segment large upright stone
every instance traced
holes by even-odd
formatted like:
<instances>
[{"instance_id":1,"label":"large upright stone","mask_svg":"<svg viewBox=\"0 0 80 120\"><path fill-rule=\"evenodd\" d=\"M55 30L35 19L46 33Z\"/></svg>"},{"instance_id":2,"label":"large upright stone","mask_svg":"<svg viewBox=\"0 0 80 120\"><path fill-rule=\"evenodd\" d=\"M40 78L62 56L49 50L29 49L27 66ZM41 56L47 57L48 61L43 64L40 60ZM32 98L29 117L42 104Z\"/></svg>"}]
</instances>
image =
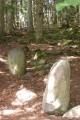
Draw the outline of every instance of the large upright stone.
<instances>
[{"instance_id":1,"label":"large upright stone","mask_svg":"<svg viewBox=\"0 0 80 120\"><path fill-rule=\"evenodd\" d=\"M44 111L49 114L59 114L63 115L67 110L69 105L70 97L70 67L69 62L67 58L62 58L64 59L61 59L53 64L53 65L48 76L48 79L45 91L43 96L43 100L42 105Z\"/></svg>"},{"instance_id":2,"label":"large upright stone","mask_svg":"<svg viewBox=\"0 0 80 120\"><path fill-rule=\"evenodd\" d=\"M26 56L24 50L21 48L15 48L11 50L8 55L8 66L11 73L17 75L24 75L26 71Z\"/></svg>"}]
</instances>

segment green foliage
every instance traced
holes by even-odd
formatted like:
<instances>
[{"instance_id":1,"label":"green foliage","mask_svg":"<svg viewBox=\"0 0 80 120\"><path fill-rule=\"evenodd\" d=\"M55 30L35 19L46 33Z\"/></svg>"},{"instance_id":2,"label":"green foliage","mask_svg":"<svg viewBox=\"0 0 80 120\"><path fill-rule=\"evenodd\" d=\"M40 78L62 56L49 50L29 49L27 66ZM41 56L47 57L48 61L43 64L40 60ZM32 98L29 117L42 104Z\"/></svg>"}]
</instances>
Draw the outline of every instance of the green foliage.
<instances>
[{"instance_id":1,"label":"green foliage","mask_svg":"<svg viewBox=\"0 0 80 120\"><path fill-rule=\"evenodd\" d=\"M0 36L0 44L6 44L10 42L11 40L11 38L9 37L7 37L3 35L4 36Z\"/></svg>"},{"instance_id":2,"label":"green foliage","mask_svg":"<svg viewBox=\"0 0 80 120\"><path fill-rule=\"evenodd\" d=\"M24 49L25 53L30 52L29 48L25 45L24 47L23 45L23 51Z\"/></svg>"},{"instance_id":3,"label":"green foliage","mask_svg":"<svg viewBox=\"0 0 80 120\"><path fill-rule=\"evenodd\" d=\"M72 6L69 6L66 10L67 14L66 12L66 20L70 21L71 23L74 22L75 18L75 16L77 13L77 9L75 9L75 7L71 5ZM69 25L70 25L70 24L69 23Z\"/></svg>"},{"instance_id":4,"label":"green foliage","mask_svg":"<svg viewBox=\"0 0 80 120\"><path fill-rule=\"evenodd\" d=\"M34 54L33 59L36 60L43 58L46 58L47 57L47 53L39 49L38 49L34 51Z\"/></svg>"},{"instance_id":5,"label":"green foliage","mask_svg":"<svg viewBox=\"0 0 80 120\"><path fill-rule=\"evenodd\" d=\"M50 45L65 46L71 46L75 45L79 46L80 44L79 37L80 39L80 28L76 26L72 26L68 28L58 28L56 25L56 28L51 29L53 30L47 31L46 30L45 37L45 38L48 44ZM63 54L63 52L59 53L57 54Z\"/></svg>"},{"instance_id":6,"label":"green foliage","mask_svg":"<svg viewBox=\"0 0 80 120\"><path fill-rule=\"evenodd\" d=\"M26 45L30 43L30 42L34 42L35 41L35 37L34 33L30 32L30 33L25 34L22 39L24 40L21 40L21 44Z\"/></svg>"},{"instance_id":7,"label":"green foliage","mask_svg":"<svg viewBox=\"0 0 80 120\"><path fill-rule=\"evenodd\" d=\"M56 10L59 11L66 7L70 6L71 5L79 5L80 4L80 0L64 0L64 2L61 2L56 5Z\"/></svg>"},{"instance_id":8,"label":"green foliage","mask_svg":"<svg viewBox=\"0 0 80 120\"><path fill-rule=\"evenodd\" d=\"M63 9L63 8L67 6L68 5L63 2L60 3L59 2L56 6L56 10L59 11Z\"/></svg>"},{"instance_id":9,"label":"green foliage","mask_svg":"<svg viewBox=\"0 0 80 120\"><path fill-rule=\"evenodd\" d=\"M14 4L8 3L9 4L5 4L5 8L6 12L8 10L16 10L14 9L18 7Z\"/></svg>"}]
</instances>

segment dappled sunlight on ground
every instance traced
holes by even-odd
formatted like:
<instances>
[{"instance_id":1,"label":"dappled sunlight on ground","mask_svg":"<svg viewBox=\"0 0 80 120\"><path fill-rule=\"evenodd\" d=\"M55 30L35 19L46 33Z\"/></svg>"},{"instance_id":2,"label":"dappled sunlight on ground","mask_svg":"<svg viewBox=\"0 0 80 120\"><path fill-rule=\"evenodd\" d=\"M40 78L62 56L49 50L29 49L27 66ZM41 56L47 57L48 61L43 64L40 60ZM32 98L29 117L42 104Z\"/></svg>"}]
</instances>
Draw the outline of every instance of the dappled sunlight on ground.
<instances>
[{"instance_id":1,"label":"dappled sunlight on ground","mask_svg":"<svg viewBox=\"0 0 80 120\"><path fill-rule=\"evenodd\" d=\"M13 110L11 109L0 110L0 114L3 115L12 115L24 112L24 110L22 110L18 108L18 109Z\"/></svg>"},{"instance_id":2,"label":"dappled sunlight on ground","mask_svg":"<svg viewBox=\"0 0 80 120\"><path fill-rule=\"evenodd\" d=\"M2 57L4 56L0 55L0 74L4 75L5 73L6 75L6 72L2 70L2 67L6 66L7 62L7 60Z\"/></svg>"},{"instance_id":3,"label":"dappled sunlight on ground","mask_svg":"<svg viewBox=\"0 0 80 120\"><path fill-rule=\"evenodd\" d=\"M0 57L0 62L6 63L8 61Z\"/></svg>"},{"instance_id":4,"label":"dappled sunlight on ground","mask_svg":"<svg viewBox=\"0 0 80 120\"><path fill-rule=\"evenodd\" d=\"M5 74L5 72L0 71L0 74Z\"/></svg>"},{"instance_id":5,"label":"dappled sunlight on ground","mask_svg":"<svg viewBox=\"0 0 80 120\"><path fill-rule=\"evenodd\" d=\"M23 86L23 85L20 86L18 91L15 91L14 97L13 95L11 99L12 102L8 104L10 105L8 106L0 107L0 118L1 120L5 117L11 117L12 116L13 117L18 116L23 114L27 114L30 115L26 118L29 120L29 119L32 120L30 119L34 120L39 118L36 118L39 116L35 116L36 112L39 112L37 111L41 108L39 107L43 104L39 101L35 99L37 99L37 94L31 91L32 90L28 90L24 87ZM1 93L4 94L5 94L6 91L5 90ZM31 114L34 113L34 115L33 116L29 114ZM5 103L7 100L6 98ZM15 101L14 99L15 97ZM22 118L21 120L23 120ZM25 117L24 118L25 120Z\"/></svg>"},{"instance_id":6,"label":"dappled sunlight on ground","mask_svg":"<svg viewBox=\"0 0 80 120\"><path fill-rule=\"evenodd\" d=\"M68 56L66 57L70 60L79 59L80 57L78 56Z\"/></svg>"},{"instance_id":7,"label":"dappled sunlight on ground","mask_svg":"<svg viewBox=\"0 0 80 120\"><path fill-rule=\"evenodd\" d=\"M25 88L21 88L20 90L16 92L16 100L11 103L13 105L24 105L25 103L34 99L38 96L37 95L29 90L28 90Z\"/></svg>"}]
</instances>

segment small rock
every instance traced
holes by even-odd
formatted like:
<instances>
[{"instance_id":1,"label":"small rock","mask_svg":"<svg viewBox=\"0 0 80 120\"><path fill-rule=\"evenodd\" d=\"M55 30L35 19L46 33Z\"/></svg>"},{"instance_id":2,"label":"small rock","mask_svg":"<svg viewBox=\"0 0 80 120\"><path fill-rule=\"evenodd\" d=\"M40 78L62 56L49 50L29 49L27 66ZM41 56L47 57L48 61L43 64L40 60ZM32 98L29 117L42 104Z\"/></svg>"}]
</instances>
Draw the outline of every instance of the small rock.
<instances>
[{"instance_id":1,"label":"small rock","mask_svg":"<svg viewBox=\"0 0 80 120\"><path fill-rule=\"evenodd\" d=\"M75 118L80 118L80 105L79 105L75 107L74 107L65 113L65 114L62 116L70 119Z\"/></svg>"},{"instance_id":2,"label":"small rock","mask_svg":"<svg viewBox=\"0 0 80 120\"><path fill-rule=\"evenodd\" d=\"M39 72L38 70L38 75L40 75L40 76L45 74L45 70L40 70Z\"/></svg>"},{"instance_id":3,"label":"small rock","mask_svg":"<svg viewBox=\"0 0 80 120\"><path fill-rule=\"evenodd\" d=\"M38 64L45 64L46 62L46 60L44 59L42 59L38 61Z\"/></svg>"},{"instance_id":4,"label":"small rock","mask_svg":"<svg viewBox=\"0 0 80 120\"><path fill-rule=\"evenodd\" d=\"M33 75L33 73L31 72L27 72L25 76L30 77L34 76Z\"/></svg>"},{"instance_id":5,"label":"small rock","mask_svg":"<svg viewBox=\"0 0 80 120\"><path fill-rule=\"evenodd\" d=\"M11 88L12 88L16 87L16 83L13 83L8 86Z\"/></svg>"}]
</instances>

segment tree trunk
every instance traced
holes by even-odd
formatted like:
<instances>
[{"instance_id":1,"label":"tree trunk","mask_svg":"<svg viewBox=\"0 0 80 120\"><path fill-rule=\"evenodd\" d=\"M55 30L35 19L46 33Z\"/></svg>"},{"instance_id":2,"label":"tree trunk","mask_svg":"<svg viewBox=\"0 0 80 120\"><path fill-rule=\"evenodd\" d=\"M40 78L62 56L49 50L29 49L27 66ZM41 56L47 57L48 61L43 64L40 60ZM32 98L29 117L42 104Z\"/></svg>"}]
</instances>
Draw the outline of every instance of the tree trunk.
<instances>
[{"instance_id":1,"label":"tree trunk","mask_svg":"<svg viewBox=\"0 0 80 120\"><path fill-rule=\"evenodd\" d=\"M80 4L79 6L79 26L80 24Z\"/></svg>"},{"instance_id":2,"label":"tree trunk","mask_svg":"<svg viewBox=\"0 0 80 120\"><path fill-rule=\"evenodd\" d=\"M0 0L0 38L3 34L4 30L4 0Z\"/></svg>"},{"instance_id":3,"label":"tree trunk","mask_svg":"<svg viewBox=\"0 0 80 120\"><path fill-rule=\"evenodd\" d=\"M40 40L43 36L43 0L37 0L36 5L36 40Z\"/></svg>"},{"instance_id":4,"label":"tree trunk","mask_svg":"<svg viewBox=\"0 0 80 120\"><path fill-rule=\"evenodd\" d=\"M32 10L33 12L33 25L35 28L36 16L36 0L33 0Z\"/></svg>"},{"instance_id":5,"label":"tree trunk","mask_svg":"<svg viewBox=\"0 0 80 120\"><path fill-rule=\"evenodd\" d=\"M28 32L34 31L33 30L33 23L32 10L32 0L28 0Z\"/></svg>"},{"instance_id":6,"label":"tree trunk","mask_svg":"<svg viewBox=\"0 0 80 120\"><path fill-rule=\"evenodd\" d=\"M53 0L52 8L53 14L53 24L56 24L57 22L56 10L55 6L56 2L57 1Z\"/></svg>"},{"instance_id":7,"label":"tree trunk","mask_svg":"<svg viewBox=\"0 0 80 120\"><path fill-rule=\"evenodd\" d=\"M15 12L14 7L15 1L13 0L11 0L11 9L9 10L10 14L9 17L10 15L9 24L9 30L11 33L14 29L15 20L14 13Z\"/></svg>"}]
</instances>

